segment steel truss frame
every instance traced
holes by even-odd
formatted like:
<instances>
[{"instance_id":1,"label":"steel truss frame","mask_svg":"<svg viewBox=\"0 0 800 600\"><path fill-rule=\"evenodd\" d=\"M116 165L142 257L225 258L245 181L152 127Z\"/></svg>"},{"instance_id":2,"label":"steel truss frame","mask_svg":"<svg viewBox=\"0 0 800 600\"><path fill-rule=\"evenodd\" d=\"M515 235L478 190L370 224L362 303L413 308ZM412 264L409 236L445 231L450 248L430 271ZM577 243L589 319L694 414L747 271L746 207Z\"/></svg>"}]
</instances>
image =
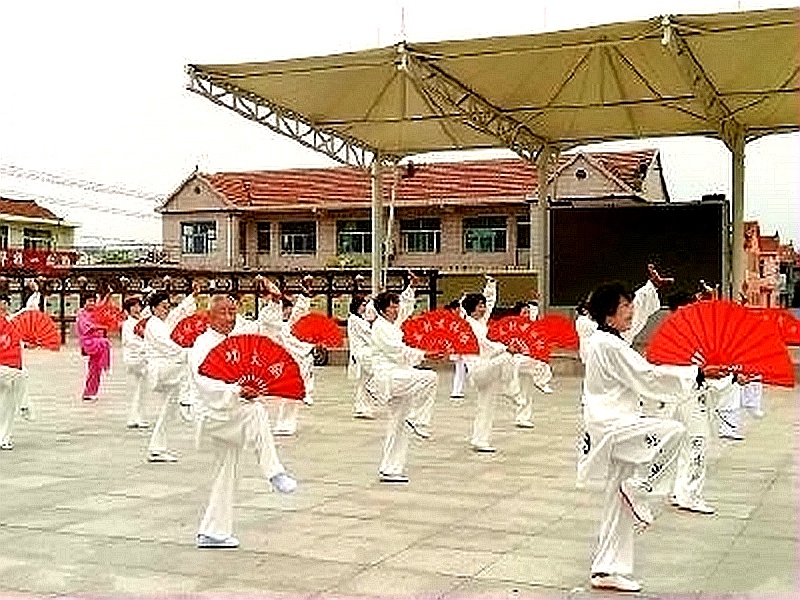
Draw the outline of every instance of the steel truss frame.
<instances>
[{"instance_id":1,"label":"steel truss frame","mask_svg":"<svg viewBox=\"0 0 800 600\"><path fill-rule=\"evenodd\" d=\"M343 164L368 170L377 156L386 164L399 161L401 157L381 153L375 148L331 130L321 128L293 111L279 106L253 93L249 92L227 82L216 81L213 77L190 65L185 69L189 77L188 90L206 98L216 104L232 110L242 116L267 127L277 133L290 138L307 147L322 153Z\"/></svg>"},{"instance_id":2,"label":"steel truss frame","mask_svg":"<svg viewBox=\"0 0 800 600\"><path fill-rule=\"evenodd\" d=\"M526 161L533 162L545 146L556 147L558 142L549 140L533 131L524 123L507 115L500 109L434 64L430 58L400 43L398 47L399 60L398 69L405 71L417 88L425 97L430 107L442 117L451 117L455 112L466 125L496 138Z\"/></svg>"}]
</instances>

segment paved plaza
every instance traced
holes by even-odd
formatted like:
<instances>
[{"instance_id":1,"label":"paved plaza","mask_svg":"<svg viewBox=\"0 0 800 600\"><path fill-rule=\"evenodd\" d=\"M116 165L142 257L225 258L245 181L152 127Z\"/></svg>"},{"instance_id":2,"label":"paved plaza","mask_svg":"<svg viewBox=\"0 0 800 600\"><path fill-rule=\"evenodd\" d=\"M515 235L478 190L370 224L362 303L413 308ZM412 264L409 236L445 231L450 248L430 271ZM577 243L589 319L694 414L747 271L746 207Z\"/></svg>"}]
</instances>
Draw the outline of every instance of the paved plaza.
<instances>
[{"instance_id":1,"label":"paved plaza","mask_svg":"<svg viewBox=\"0 0 800 600\"><path fill-rule=\"evenodd\" d=\"M181 421L171 428L172 446L182 457L177 464L150 464L144 461L148 432L125 429L126 390L119 350L99 404L84 407L78 399L84 363L73 345L57 353L27 351L31 395L38 412L36 421L17 421L14 451L0 453L0 595L137 595L386 596L462 598L467 597L610 597L589 590L588 572L602 494L575 488L575 437L580 378L556 376L554 395L536 401L533 431L513 428L511 405L498 407L494 440L496 455L476 455L468 449L467 437L475 406L470 399L456 405L448 397L453 366L442 366L431 440L413 440L409 455L410 485L395 487L377 482L377 473L384 422L352 419L352 393L341 366L318 369L316 404L302 411L297 437L278 439L280 457L300 485L291 497L270 492L251 454L244 454L235 517L239 550L199 550L193 545L199 514L209 495L211 454L194 448L194 427ZM748 421L746 442L718 442L711 448L707 498L719 511L711 517L666 509L650 530L636 539L636 577L643 583L643 596L795 595L796 547L795 465L798 391L770 388L765 395L766 418Z\"/></svg>"}]
</instances>

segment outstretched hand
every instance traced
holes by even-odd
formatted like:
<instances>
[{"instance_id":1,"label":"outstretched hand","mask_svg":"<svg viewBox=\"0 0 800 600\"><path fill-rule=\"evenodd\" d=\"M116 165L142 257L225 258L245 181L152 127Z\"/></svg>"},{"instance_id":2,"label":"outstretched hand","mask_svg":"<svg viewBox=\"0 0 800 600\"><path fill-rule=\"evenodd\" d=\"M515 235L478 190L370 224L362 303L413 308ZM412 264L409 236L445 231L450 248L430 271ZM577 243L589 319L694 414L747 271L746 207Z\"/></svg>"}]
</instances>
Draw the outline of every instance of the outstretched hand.
<instances>
[{"instance_id":1,"label":"outstretched hand","mask_svg":"<svg viewBox=\"0 0 800 600\"><path fill-rule=\"evenodd\" d=\"M659 288L664 286L670 284L674 283L675 279L671 277L662 277L656 269L654 264L648 264L647 267L649 280L653 283L655 287Z\"/></svg>"},{"instance_id":2,"label":"outstretched hand","mask_svg":"<svg viewBox=\"0 0 800 600\"><path fill-rule=\"evenodd\" d=\"M419 287L423 281L423 277L417 276L414 272L409 269L408 271L409 279L409 285L414 288Z\"/></svg>"}]
</instances>

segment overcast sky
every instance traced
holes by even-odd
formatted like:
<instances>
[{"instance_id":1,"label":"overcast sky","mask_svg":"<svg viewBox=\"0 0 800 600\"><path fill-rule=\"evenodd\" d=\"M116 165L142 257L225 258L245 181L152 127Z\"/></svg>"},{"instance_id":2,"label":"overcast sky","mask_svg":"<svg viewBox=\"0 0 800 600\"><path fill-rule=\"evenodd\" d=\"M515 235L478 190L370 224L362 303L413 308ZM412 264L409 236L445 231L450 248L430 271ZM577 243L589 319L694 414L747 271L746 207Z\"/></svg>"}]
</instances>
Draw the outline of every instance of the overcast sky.
<instances>
[{"instance_id":1,"label":"overcast sky","mask_svg":"<svg viewBox=\"0 0 800 600\"><path fill-rule=\"evenodd\" d=\"M444 0L236 1L214 2L171 0L124 2L53 1L49 2L0 0L0 71L4 80L0 101L0 194L13 197L39 196L60 215L83 224L81 239L96 237L157 241L161 235L157 217L150 216L154 200L41 182L10 174L8 166L50 173L134 189L155 195L168 195L198 164L204 172L335 165L328 159L185 90L185 64L255 61L335 53L393 44L401 39L402 23L409 41L425 41L540 32L679 13L714 12L796 5L792 2L740 0L635 2L608 0L603 2L494 0L479 7L473 2ZM800 242L800 133L760 139L746 147L746 216L759 219L766 234L779 230L783 238ZM721 142L703 138L634 141L610 147L660 147L670 193L675 200L697 200L704 193L730 193L730 156Z\"/></svg>"}]
</instances>

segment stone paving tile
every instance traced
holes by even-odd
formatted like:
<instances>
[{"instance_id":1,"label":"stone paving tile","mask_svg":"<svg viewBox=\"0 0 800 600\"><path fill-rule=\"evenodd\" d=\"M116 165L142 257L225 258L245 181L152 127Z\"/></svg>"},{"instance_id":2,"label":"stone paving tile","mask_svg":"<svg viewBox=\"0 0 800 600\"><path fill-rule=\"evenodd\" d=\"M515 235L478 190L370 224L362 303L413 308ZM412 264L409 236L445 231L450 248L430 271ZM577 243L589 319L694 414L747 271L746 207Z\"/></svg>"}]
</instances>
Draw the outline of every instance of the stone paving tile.
<instances>
[{"instance_id":1,"label":"stone paving tile","mask_svg":"<svg viewBox=\"0 0 800 600\"><path fill-rule=\"evenodd\" d=\"M298 436L278 439L280 458L301 484L296 494L286 497L271 492L252 456L243 456L235 510L236 533L243 545L234 551L202 551L194 548L194 535L209 490L211 454L206 448L195 450L193 426L178 422L171 425L169 440L182 459L175 465L150 465L144 459L149 432L125 430L125 377L118 361L97 405L84 407L77 397L51 396L48 388L55 379L66 389L79 386L84 366L73 347L58 353L27 353L31 395L38 403L38 420L16 422L15 452L0 454L0 476L8 492L0 496L0 595L242 595L304 598L365 596L614 598L588 589L590 554L595 540L602 493L575 489L575 432L580 379L557 377L555 395L535 402L535 430L525 431L512 427L512 406L499 405L493 441L500 451L492 456L475 455L467 447L475 400L455 404L446 399L451 373L442 370L431 440L410 442L408 486L385 486L377 481L377 468L385 422L352 419L350 386L339 366L320 370L316 405L302 411ZM707 497L719 510L714 516L691 515L665 507L655 525L636 541L636 572L646 589L636 597L706 594L757 594L791 591L795 568L797 393L769 388L766 419L748 422L746 442L713 444L710 450ZM151 419L160 399L149 403Z\"/></svg>"}]
</instances>

